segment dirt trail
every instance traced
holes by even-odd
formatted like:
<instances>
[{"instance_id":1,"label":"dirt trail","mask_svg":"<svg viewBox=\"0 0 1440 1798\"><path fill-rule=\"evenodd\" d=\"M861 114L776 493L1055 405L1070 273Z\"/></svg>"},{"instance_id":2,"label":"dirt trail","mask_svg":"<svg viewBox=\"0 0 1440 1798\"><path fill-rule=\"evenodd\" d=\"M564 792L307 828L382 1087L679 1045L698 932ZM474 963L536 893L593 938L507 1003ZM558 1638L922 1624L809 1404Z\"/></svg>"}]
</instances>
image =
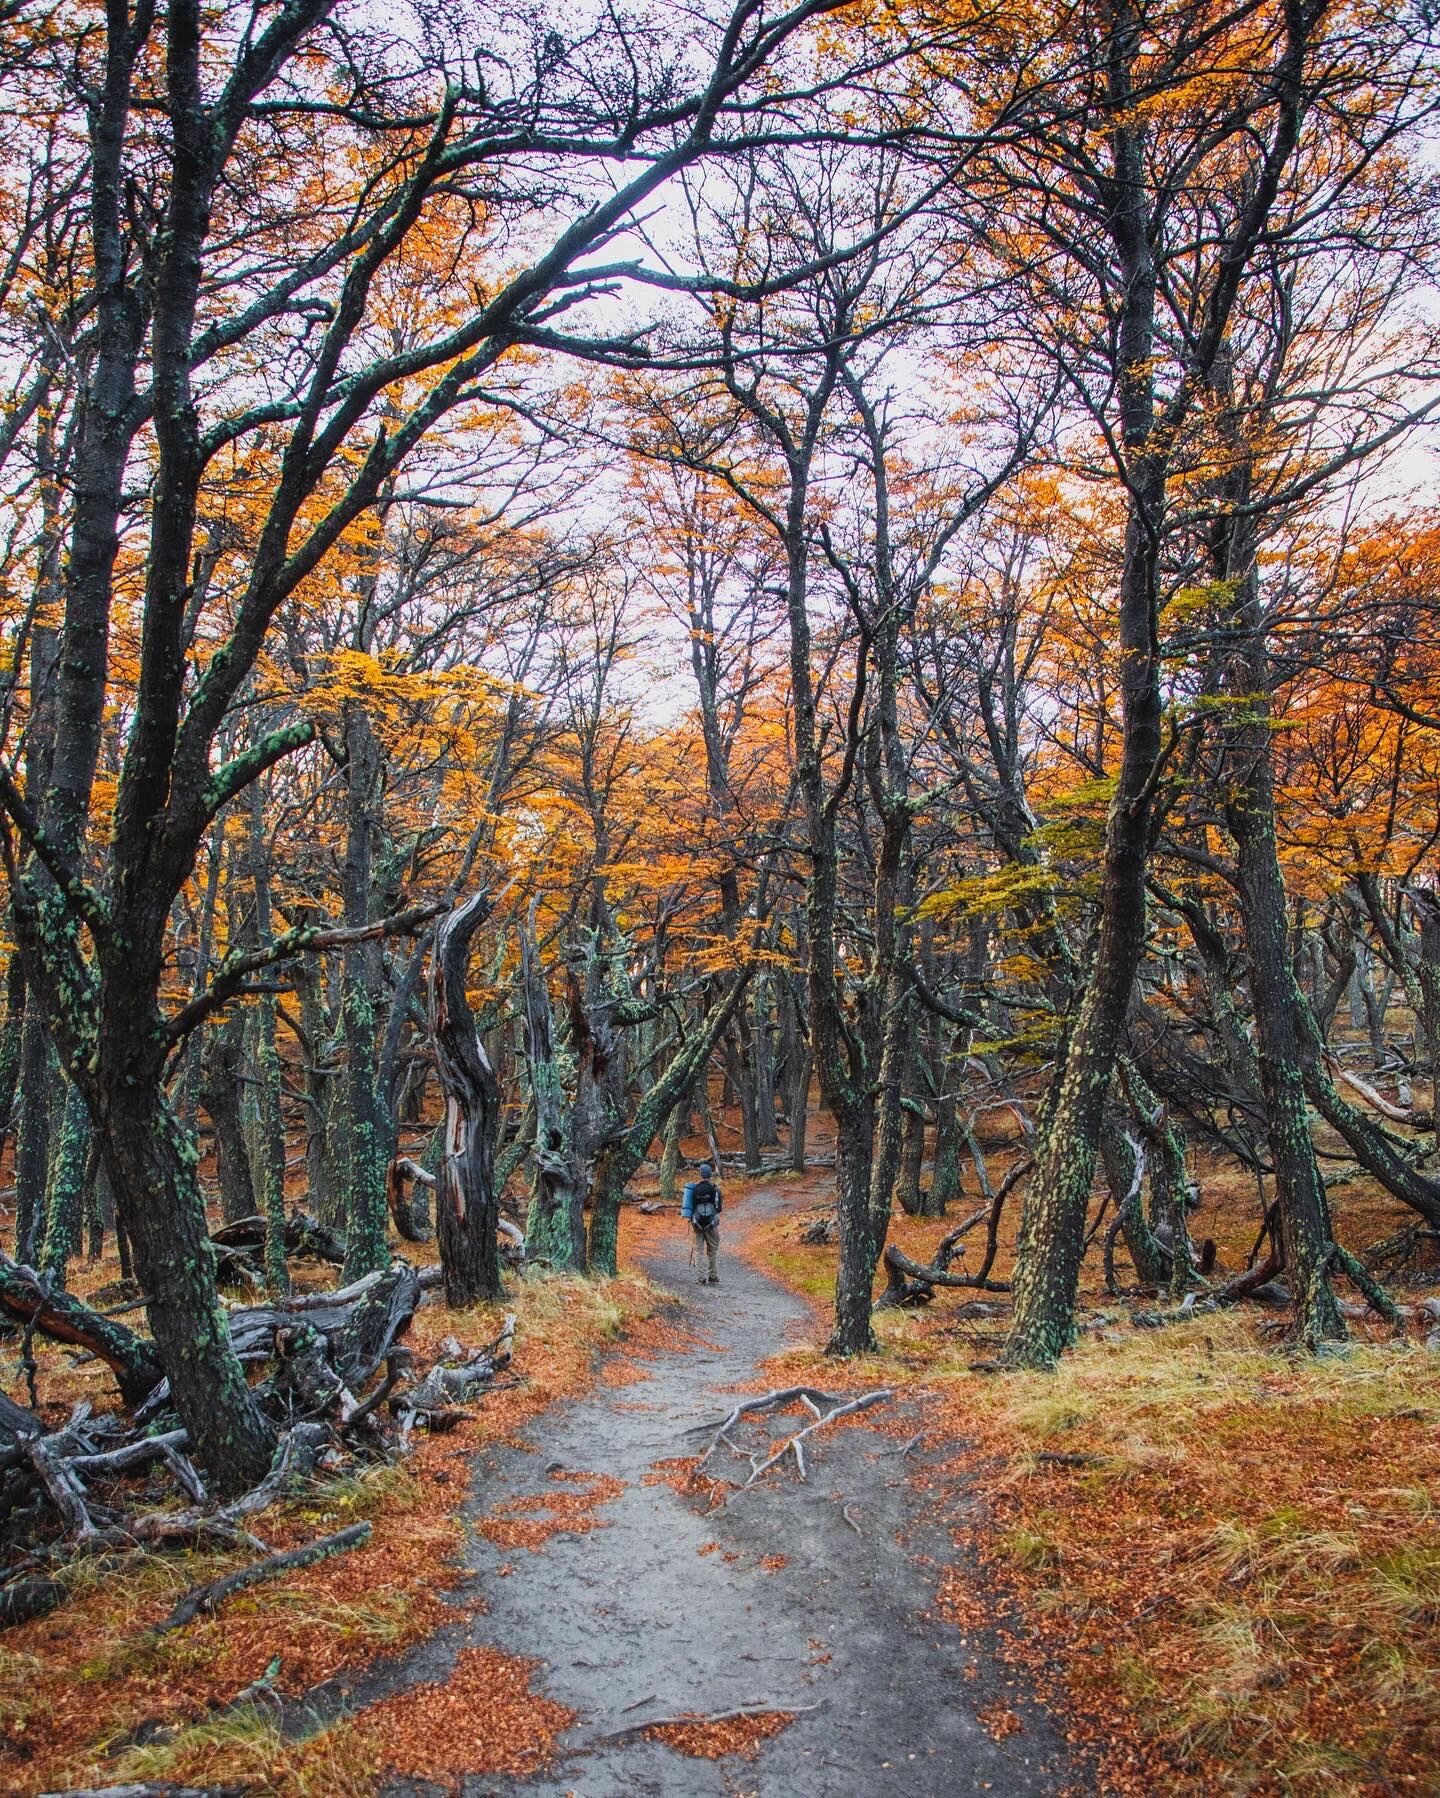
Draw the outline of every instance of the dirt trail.
<instances>
[{"instance_id":1,"label":"dirt trail","mask_svg":"<svg viewBox=\"0 0 1440 1798\"><path fill-rule=\"evenodd\" d=\"M483 1776L465 1782L465 1793L687 1798L746 1793L833 1798L892 1792L912 1798L987 1790L1006 1795L1083 1787L1059 1730L986 1656L931 1613L937 1562L950 1552L944 1527L921 1516L890 1436L852 1424L818 1438L804 1487L785 1469L709 1515L666 1485L643 1483L656 1462L695 1451L686 1427L724 1415L727 1388L753 1378L757 1364L810 1325L804 1307L779 1283L725 1255L719 1287L698 1287L687 1264L688 1235L678 1224L650 1271L685 1301L675 1344L644 1364L649 1379L619 1387L603 1385L536 1424L536 1452L485 1450L477 1458L470 1515L481 1519L514 1499L573 1490L556 1473L598 1473L625 1484L586 1534L555 1534L538 1551L477 1539L471 1561L488 1610L405 1660L398 1683L443 1678L457 1648L470 1641L541 1659L536 1687L582 1713L550 1771L523 1781ZM754 1702L809 1711L761 1747L755 1760L700 1761L641 1736L605 1743L604 1733L652 1716L719 1711ZM976 1715L997 1706L1018 1712L1024 1728L996 1742ZM781 1204L772 1192L737 1200L760 1215ZM785 1556L775 1571L760 1562Z\"/></svg>"}]
</instances>

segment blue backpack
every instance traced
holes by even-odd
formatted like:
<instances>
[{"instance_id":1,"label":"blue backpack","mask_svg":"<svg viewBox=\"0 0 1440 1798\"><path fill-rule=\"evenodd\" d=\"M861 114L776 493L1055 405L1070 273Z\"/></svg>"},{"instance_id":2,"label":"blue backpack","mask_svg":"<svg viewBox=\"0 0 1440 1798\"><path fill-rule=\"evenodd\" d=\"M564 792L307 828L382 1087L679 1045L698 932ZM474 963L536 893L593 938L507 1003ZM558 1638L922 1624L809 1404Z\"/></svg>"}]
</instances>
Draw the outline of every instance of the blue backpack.
<instances>
[{"instance_id":1,"label":"blue backpack","mask_svg":"<svg viewBox=\"0 0 1440 1798\"><path fill-rule=\"evenodd\" d=\"M702 1180L695 1185L692 1193L691 1222L697 1230L705 1230L714 1226L720 1213L720 1195L717 1187L708 1180Z\"/></svg>"}]
</instances>

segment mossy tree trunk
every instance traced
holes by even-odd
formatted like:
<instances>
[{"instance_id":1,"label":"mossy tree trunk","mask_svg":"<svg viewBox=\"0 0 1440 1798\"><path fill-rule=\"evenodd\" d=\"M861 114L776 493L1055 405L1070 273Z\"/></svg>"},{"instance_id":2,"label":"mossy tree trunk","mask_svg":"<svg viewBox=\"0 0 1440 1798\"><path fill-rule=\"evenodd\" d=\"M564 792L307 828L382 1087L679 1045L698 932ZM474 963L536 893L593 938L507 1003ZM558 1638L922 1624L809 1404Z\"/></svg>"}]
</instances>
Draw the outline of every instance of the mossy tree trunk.
<instances>
[{"instance_id":1,"label":"mossy tree trunk","mask_svg":"<svg viewBox=\"0 0 1440 1798\"><path fill-rule=\"evenodd\" d=\"M933 1168L930 1193L935 1216L945 1216L952 1204L958 1203L962 1196L961 1152L963 1136L960 1126L957 1095L942 1088L935 1101L935 1122ZM942 1069L941 1078L945 1078L946 1070Z\"/></svg>"},{"instance_id":2,"label":"mossy tree trunk","mask_svg":"<svg viewBox=\"0 0 1440 1798\"><path fill-rule=\"evenodd\" d=\"M681 1161L683 1129L691 1102L688 1090L681 1094L665 1122L662 1139L662 1150L659 1165L659 1196L666 1203L676 1203L679 1197L679 1170Z\"/></svg>"},{"instance_id":3,"label":"mossy tree trunk","mask_svg":"<svg viewBox=\"0 0 1440 1798\"><path fill-rule=\"evenodd\" d=\"M39 995L32 990L27 1000L22 1032L14 1164L16 1194L15 1259L32 1265L39 1251L45 1223L45 1196L51 1150L52 1118L62 1094L61 1079Z\"/></svg>"},{"instance_id":4,"label":"mossy tree trunk","mask_svg":"<svg viewBox=\"0 0 1440 1798\"><path fill-rule=\"evenodd\" d=\"M282 1071L277 1037L278 1015L275 995L267 983L256 1004L253 1021L254 1058L257 1084L257 1163L262 1211L265 1220L264 1265L267 1291L281 1297L291 1290L285 1242L287 1150L282 1095ZM270 850L265 830L261 781L255 781L250 788L251 820L250 860L254 887L254 936L257 950L266 951L273 945Z\"/></svg>"},{"instance_id":5,"label":"mossy tree trunk","mask_svg":"<svg viewBox=\"0 0 1440 1798\"><path fill-rule=\"evenodd\" d=\"M57 1287L65 1287L69 1260L80 1247L86 1195L92 1170L93 1129L89 1109L82 1093L72 1082L66 1081L63 1096L57 1110L45 1196L45 1224L39 1266Z\"/></svg>"},{"instance_id":6,"label":"mossy tree trunk","mask_svg":"<svg viewBox=\"0 0 1440 1798\"><path fill-rule=\"evenodd\" d=\"M527 1248L532 1259L544 1261L557 1270L579 1272L583 1269L585 1252L583 1210L587 1180L576 1161L572 1107L558 1061L551 1001L533 937L533 925L521 933L521 972L528 1068L535 1119L534 1158L534 1187L526 1228Z\"/></svg>"},{"instance_id":7,"label":"mossy tree trunk","mask_svg":"<svg viewBox=\"0 0 1440 1798\"><path fill-rule=\"evenodd\" d=\"M1087 983L1055 1079L1023 1217L1014 1286L1015 1309L1005 1357L1012 1366L1048 1368L1071 1342L1087 1208L1104 1108L1144 944L1147 861L1165 796L1162 789L1167 760L1160 681L1159 601L1171 457L1181 433L1190 425L1222 354L1244 277L1262 242L1299 138L1312 34L1319 28L1322 10L1294 6L1286 12L1270 106L1263 117L1247 104L1226 114L1221 128L1253 157L1242 203L1204 251L1188 251L1198 323L1163 403L1159 397L1156 316L1164 278L1158 262L1169 218L1149 164L1152 145L1134 101L1145 45L1141 11L1126 3L1107 22L1104 78L1105 200L1086 220L1085 256L1103 260L1115 295L1113 361L1115 412L1110 436L1128 499L1118 598L1121 751L1102 858L1099 929Z\"/></svg>"},{"instance_id":8,"label":"mossy tree trunk","mask_svg":"<svg viewBox=\"0 0 1440 1798\"><path fill-rule=\"evenodd\" d=\"M381 978L381 956L378 942L348 943L343 950L341 984L341 1024L345 1050L345 1144L346 1278L354 1279L388 1265L386 1185L388 1139L377 1089L378 1048L377 1002ZM363 704L351 700L345 707L346 842L342 878L345 924L361 928L370 922L375 811L380 775L380 747Z\"/></svg>"},{"instance_id":9,"label":"mossy tree trunk","mask_svg":"<svg viewBox=\"0 0 1440 1798\"><path fill-rule=\"evenodd\" d=\"M1304 1002L1289 951L1285 892L1276 843L1268 662L1261 633L1260 603L1246 531L1237 546L1242 562L1226 570L1234 581L1239 642L1229 661L1227 684L1236 701L1236 716L1226 736L1231 749L1226 824L1236 846L1243 925L1255 1019L1257 1061L1264 1099L1281 1235L1295 1303L1297 1333L1312 1348L1344 1339L1346 1330L1328 1278L1334 1251L1328 1201L1315 1154L1303 1072Z\"/></svg>"},{"instance_id":10,"label":"mossy tree trunk","mask_svg":"<svg viewBox=\"0 0 1440 1798\"><path fill-rule=\"evenodd\" d=\"M22 955L16 950L8 961L5 980L5 1018L0 1033L0 1152L13 1136L15 1128L25 1010L26 982Z\"/></svg>"}]
</instances>

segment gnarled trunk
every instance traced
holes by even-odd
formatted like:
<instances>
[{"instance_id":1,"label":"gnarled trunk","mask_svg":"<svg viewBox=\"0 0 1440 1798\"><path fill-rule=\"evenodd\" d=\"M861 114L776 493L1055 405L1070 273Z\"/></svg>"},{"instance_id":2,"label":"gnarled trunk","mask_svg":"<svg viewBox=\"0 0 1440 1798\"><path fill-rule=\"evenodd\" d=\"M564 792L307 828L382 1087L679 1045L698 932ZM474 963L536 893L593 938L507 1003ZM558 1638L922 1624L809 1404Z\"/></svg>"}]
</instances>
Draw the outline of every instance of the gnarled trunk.
<instances>
[{"instance_id":1,"label":"gnarled trunk","mask_svg":"<svg viewBox=\"0 0 1440 1798\"><path fill-rule=\"evenodd\" d=\"M479 892L449 913L436 927L429 995L429 1020L445 1107L435 1201L436 1231L448 1304L454 1309L498 1298L503 1290L497 1240L499 1212L494 1169L501 1097L498 1083L480 1038L466 992L470 948L474 935L491 911L490 894Z\"/></svg>"}]
</instances>

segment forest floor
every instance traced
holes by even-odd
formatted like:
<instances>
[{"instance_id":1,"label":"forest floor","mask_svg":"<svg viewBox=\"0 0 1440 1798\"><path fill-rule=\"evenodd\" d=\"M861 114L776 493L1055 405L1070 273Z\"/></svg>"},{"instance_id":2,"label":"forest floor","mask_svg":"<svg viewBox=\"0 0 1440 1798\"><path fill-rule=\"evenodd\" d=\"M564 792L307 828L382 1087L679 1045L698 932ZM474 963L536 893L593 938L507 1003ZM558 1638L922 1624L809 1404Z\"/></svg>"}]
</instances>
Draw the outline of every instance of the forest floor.
<instances>
[{"instance_id":1,"label":"forest floor","mask_svg":"<svg viewBox=\"0 0 1440 1798\"><path fill-rule=\"evenodd\" d=\"M457 1791L521 1798L865 1793L1350 1794L1440 1793L1440 1355L1374 1324L1355 1323L1350 1352L1319 1363L1287 1352L1283 1316L1250 1307L1158 1330L1134 1328L1128 1305L1088 1289L1082 1341L1056 1375L986 1375L1004 1329L1005 1296L946 1291L924 1309L876 1313L879 1352L842 1368L823 1358L836 1251L800 1242L801 1228L834 1200L823 1165L802 1177L728 1178L721 1286L697 1287L677 1215L624 1213L622 1279L599 1283L541 1277L516 1283L518 1384L492 1392L456 1434L420 1440L407 1463L328 1482L257 1521L276 1548L364 1516L375 1528L366 1548L234 1598L221 1613L157 1640L146 1632L185 1588L228 1569L245 1551L133 1556L119 1566L79 1563L64 1607L0 1638L0 1792L20 1794L148 1779L314 1798ZM735 1493L750 1464L720 1449L697 1480L692 1459L737 1396L805 1382L832 1392L893 1388L892 1400L813 1437L804 1484L791 1460ZM1244 1196L1211 1179L1200 1223L1230 1267L1242 1263L1254 1229ZM78 1395L102 1400L103 1373L39 1348L42 1407L58 1421ZM448 1331L475 1343L495 1334L498 1311L453 1314L428 1302L410 1333L420 1353ZM948 1221L896 1218L894 1239L925 1263ZM1350 1205L1357 1251L1398 1220ZM743 1435L747 1451L812 1419L795 1411ZM761 1714L701 1726L653 1720L734 1710ZM1013 1249L1008 1228L994 1274L1006 1277Z\"/></svg>"}]
</instances>

